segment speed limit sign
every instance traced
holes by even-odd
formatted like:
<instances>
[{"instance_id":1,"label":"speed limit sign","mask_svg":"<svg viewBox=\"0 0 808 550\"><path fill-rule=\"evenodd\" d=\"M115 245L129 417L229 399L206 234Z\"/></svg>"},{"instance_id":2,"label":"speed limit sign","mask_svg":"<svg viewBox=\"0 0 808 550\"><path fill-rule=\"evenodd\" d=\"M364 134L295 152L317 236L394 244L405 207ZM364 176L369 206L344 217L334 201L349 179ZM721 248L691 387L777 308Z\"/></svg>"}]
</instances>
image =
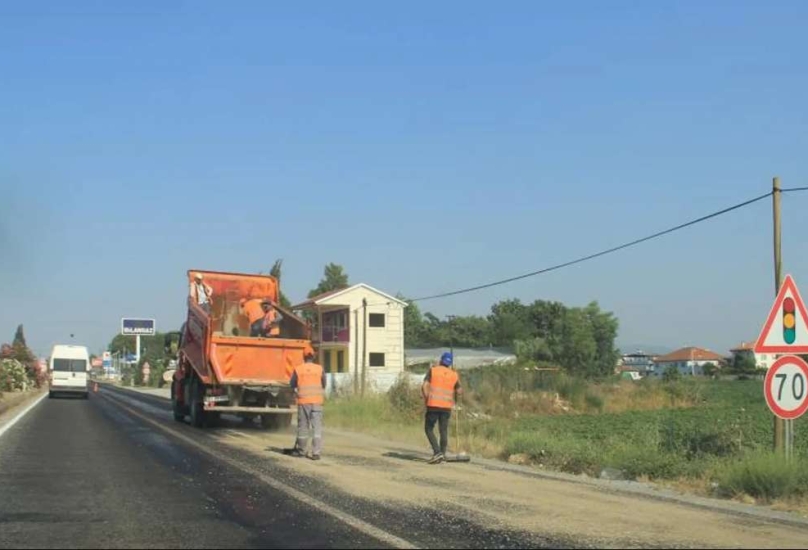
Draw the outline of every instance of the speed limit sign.
<instances>
[{"instance_id":1,"label":"speed limit sign","mask_svg":"<svg viewBox=\"0 0 808 550\"><path fill-rule=\"evenodd\" d=\"M770 409L776 416L788 420L798 418L808 410L808 364L798 356L783 356L775 361L767 373L764 385L765 398Z\"/></svg>"}]
</instances>

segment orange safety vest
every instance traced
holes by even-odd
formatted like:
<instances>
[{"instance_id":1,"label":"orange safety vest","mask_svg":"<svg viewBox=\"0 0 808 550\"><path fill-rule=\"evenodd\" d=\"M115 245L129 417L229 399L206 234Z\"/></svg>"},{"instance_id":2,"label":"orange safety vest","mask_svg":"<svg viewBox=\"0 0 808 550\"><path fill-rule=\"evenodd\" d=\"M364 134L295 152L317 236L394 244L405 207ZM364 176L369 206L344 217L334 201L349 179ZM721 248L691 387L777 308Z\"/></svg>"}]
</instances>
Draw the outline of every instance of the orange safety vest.
<instances>
[{"instance_id":1,"label":"orange safety vest","mask_svg":"<svg viewBox=\"0 0 808 550\"><path fill-rule=\"evenodd\" d=\"M251 299L244 303L242 307L244 314L248 317L250 324L254 323L260 319L264 317L264 313L261 307L261 299Z\"/></svg>"},{"instance_id":2,"label":"orange safety vest","mask_svg":"<svg viewBox=\"0 0 808 550\"><path fill-rule=\"evenodd\" d=\"M272 326L271 323L275 321L277 315L273 307L264 315L264 328L270 325L269 336L278 336L280 333L280 326L276 325Z\"/></svg>"},{"instance_id":3,"label":"orange safety vest","mask_svg":"<svg viewBox=\"0 0 808 550\"><path fill-rule=\"evenodd\" d=\"M431 368L431 373L429 383L429 393L427 401L427 407L446 409L452 409L454 405L455 386L459 379L458 374L451 369L444 366L436 366Z\"/></svg>"},{"instance_id":4,"label":"orange safety vest","mask_svg":"<svg viewBox=\"0 0 808 550\"><path fill-rule=\"evenodd\" d=\"M296 367L298 396L297 402L299 406L308 404L321 405L324 401L324 389L322 386L323 367L315 363L305 363Z\"/></svg>"}]
</instances>

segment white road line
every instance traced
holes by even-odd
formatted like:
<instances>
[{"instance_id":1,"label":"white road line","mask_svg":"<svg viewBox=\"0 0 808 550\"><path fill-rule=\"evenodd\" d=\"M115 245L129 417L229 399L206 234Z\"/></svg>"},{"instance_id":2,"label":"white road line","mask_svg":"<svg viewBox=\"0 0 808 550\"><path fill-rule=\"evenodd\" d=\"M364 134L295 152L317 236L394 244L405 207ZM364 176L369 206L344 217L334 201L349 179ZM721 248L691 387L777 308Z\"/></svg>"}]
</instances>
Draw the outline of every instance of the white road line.
<instances>
[{"instance_id":1,"label":"white road line","mask_svg":"<svg viewBox=\"0 0 808 550\"><path fill-rule=\"evenodd\" d=\"M0 437L2 437L5 433L25 416L29 412L41 402L49 394L45 393L37 399L6 424L0 427Z\"/></svg>"},{"instance_id":2,"label":"white road line","mask_svg":"<svg viewBox=\"0 0 808 550\"><path fill-rule=\"evenodd\" d=\"M105 398L143 421L191 446L204 453L241 471L257 478L271 487L321 512L329 515L363 533L385 543L389 544L395 548L408 549L417 547L408 541L398 537L360 519L316 499L255 469L250 467L231 457L221 455L217 453L198 441L149 418L126 405L120 400L106 393Z\"/></svg>"}]
</instances>

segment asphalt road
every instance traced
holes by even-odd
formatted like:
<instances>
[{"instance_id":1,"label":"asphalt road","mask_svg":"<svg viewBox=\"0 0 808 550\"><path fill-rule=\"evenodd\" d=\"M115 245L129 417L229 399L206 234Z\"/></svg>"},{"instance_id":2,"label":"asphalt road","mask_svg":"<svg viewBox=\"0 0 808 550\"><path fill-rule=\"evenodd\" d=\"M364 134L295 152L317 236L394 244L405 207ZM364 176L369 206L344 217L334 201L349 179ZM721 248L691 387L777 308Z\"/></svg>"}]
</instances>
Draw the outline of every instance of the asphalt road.
<instances>
[{"instance_id":1,"label":"asphalt road","mask_svg":"<svg viewBox=\"0 0 808 550\"><path fill-rule=\"evenodd\" d=\"M228 468L204 454L177 443L97 394L86 401L72 398L45 400L0 438L0 547L121 548L166 547L202 548L333 547L378 547L387 545L319 511L277 492L242 472Z\"/></svg>"},{"instance_id":2,"label":"asphalt road","mask_svg":"<svg viewBox=\"0 0 808 550\"><path fill-rule=\"evenodd\" d=\"M0 548L135 548L152 547L175 548L338 548L389 547L458 548L580 547L592 546L581 541L550 539L533 534L499 530L476 523L457 511L426 506L405 508L389 506L344 494L315 480L277 466L277 449L267 449L264 457L239 452L222 442L223 433L240 424L224 420L224 429L200 430L173 421L167 401L105 387L87 401L73 398L45 399L0 438ZM356 483L362 483L362 467L356 469Z\"/></svg>"},{"instance_id":3,"label":"asphalt road","mask_svg":"<svg viewBox=\"0 0 808 550\"><path fill-rule=\"evenodd\" d=\"M292 442L292 433L273 434L225 416L219 426L201 430L173 420L169 401L163 398L105 386L88 400L46 398L6 431L0 426L0 548L365 548L437 548L738 547L804 547L808 525L796 519L750 516L748 512L723 512L663 502L650 495L629 496L579 484L536 477L535 473L502 473L506 466L485 464L432 470L389 457L389 448L377 440L331 435L325 459L318 462L284 456L279 447ZM620 510L635 510L627 517ZM523 488L530 497L522 501Z\"/></svg>"}]
</instances>

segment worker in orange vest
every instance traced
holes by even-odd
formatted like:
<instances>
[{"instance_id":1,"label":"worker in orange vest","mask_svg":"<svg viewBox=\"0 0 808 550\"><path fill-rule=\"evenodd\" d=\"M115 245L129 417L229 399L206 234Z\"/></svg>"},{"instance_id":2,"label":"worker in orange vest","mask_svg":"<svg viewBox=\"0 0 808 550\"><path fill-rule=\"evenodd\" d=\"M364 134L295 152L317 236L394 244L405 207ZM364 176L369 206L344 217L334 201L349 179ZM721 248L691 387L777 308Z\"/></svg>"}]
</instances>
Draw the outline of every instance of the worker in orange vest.
<instances>
[{"instance_id":1,"label":"worker in orange vest","mask_svg":"<svg viewBox=\"0 0 808 550\"><path fill-rule=\"evenodd\" d=\"M280 324L283 319L282 315L276 310L275 305L271 300L265 299L267 300L262 301L261 307L264 314L262 325L262 331L265 336L274 337L280 337Z\"/></svg>"},{"instance_id":2,"label":"worker in orange vest","mask_svg":"<svg viewBox=\"0 0 808 550\"><path fill-rule=\"evenodd\" d=\"M315 353L312 347L308 346L304 353L304 363L295 367L294 371L290 380L290 385L296 393L298 410L298 425L296 442L291 454L298 457L306 456L306 449L308 445L309 433L313 429L312 450L309 456L312 460L320 460L322 447L323 407L327 380L325 372L322 366L314 362Z\"/></svg>"},{"instance_id":3,"label":"worker in orange vest","mask_svg":"<svg viewBox=\"0 0 808 550\"><path fill-rule=\"evenodd\" d=\"M457 372L451 368L453 363L453 355L446 351L441 357L439 364L430 368L425 377L422 386L422 394L426 405L425 428L426 434L433 450L433 457L429 460L429 464L437 464L444 461L448 443L448 428L452 410L455 404L455 398L463 393ZM439 424L440 438L440 445L436 439L434 429L436 423Z\"/></svg>"},{"instance_id":4,"label":"worker in orange vest","mask_svg":"<svg viewBox=\"0 0 808 550\"><path fill-rule=\"evenodd\" d=\"M242 313L247 316L250 324L250 337L256 337L264 336L277 337L280 333L280 322L282 318L275 310L270 299L242 299L240 302Z\"/></svg>"}]
</instances>

